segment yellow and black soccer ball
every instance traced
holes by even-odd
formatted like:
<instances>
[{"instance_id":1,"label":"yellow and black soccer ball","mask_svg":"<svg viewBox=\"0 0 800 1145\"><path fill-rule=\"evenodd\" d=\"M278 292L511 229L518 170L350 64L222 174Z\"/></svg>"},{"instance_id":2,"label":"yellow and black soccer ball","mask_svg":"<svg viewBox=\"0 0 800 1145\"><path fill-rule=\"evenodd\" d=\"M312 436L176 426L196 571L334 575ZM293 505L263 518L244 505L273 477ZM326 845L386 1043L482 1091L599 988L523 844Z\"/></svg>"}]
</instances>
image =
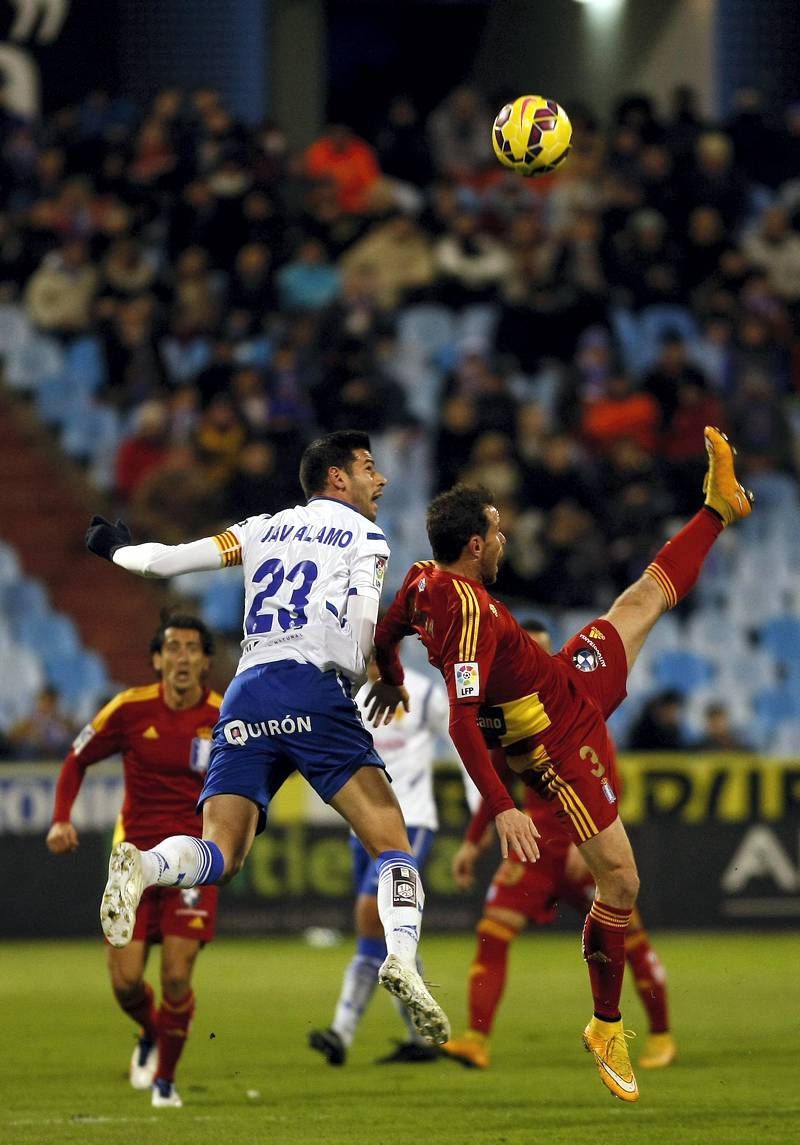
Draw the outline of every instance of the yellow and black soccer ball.
<instances>
[{"instance_id":1,"label":"yellow and black soccer ball","mask_svg":"<svg viewBox=\"0 0 800 1145\"><path fill-rule=\"evenodd\" d=\"M495 118L492 129L492 142L495 154L502 165L526 176L535 176L554 171L566 158L571 147L572 129L568 115L556 101L537 95L523 95L503 107Z\"/></svg>"}]
</instances>

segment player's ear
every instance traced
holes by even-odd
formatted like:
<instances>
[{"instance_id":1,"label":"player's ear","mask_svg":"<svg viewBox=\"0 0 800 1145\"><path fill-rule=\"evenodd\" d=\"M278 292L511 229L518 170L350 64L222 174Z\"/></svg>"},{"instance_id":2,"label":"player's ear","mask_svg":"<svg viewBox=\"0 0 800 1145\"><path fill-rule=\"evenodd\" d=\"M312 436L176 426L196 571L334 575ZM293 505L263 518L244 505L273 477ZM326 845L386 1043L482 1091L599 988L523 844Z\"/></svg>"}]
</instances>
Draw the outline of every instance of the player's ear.
<instances>
[{"instance_id":1,"label":"player's ear","mask_svg":"<svg viewBox=\"0 0 800 1145\"><path fill-rule=\"evenodd\" d=\"M162 674L162 657L160 652L153 652L151 658L151 660L154 671L160 680Z\"/></svg>"}]
</instances>

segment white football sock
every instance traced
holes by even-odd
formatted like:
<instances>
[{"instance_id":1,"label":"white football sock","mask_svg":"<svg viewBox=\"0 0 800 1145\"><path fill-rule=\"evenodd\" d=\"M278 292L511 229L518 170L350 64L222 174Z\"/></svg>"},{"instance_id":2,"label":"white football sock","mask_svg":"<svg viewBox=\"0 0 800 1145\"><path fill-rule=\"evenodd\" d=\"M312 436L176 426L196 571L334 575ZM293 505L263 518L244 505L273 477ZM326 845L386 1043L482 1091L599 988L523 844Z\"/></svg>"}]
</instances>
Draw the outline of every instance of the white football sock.
<instances>
[{"instance_id":1,"label":"white football sock","mask_svg":"<svg viewBox=\"0 0 800 1145\"><path fill-rule=\"evenodd\" d=\"M371 957L357 952L352 958L346 969L331 1028L340 1036L345 1046L350 1047L361 1019L378 984L378 971L383 959Z\"/></svg>"},{"instance_id":2,"label":"white football sock","mask_svg":"<svg viewBox=\"0 0 800 1145\"><path fill-rule=\"evenodd\" d=\"M414 866L397 858L380 861L377 896L378 913L384 929L388 954L396 955L409 966L415 967L417 947L420 935L424 894L418 872Z\"/></svg>"},{"instance_id":3,"label":"white football sock","mask_svg":"<svg viewBox=\"0 0 800 1145\"><path fill-rule=\"evenodd\" d=\"M213 857L209 850L208 844L201 840L187 835L177 835L165 839L150 850L141 852L142 866L145 886L157 885L168 887L192 887L204 881L210 872Z\"/></svg>"}]
</instances>

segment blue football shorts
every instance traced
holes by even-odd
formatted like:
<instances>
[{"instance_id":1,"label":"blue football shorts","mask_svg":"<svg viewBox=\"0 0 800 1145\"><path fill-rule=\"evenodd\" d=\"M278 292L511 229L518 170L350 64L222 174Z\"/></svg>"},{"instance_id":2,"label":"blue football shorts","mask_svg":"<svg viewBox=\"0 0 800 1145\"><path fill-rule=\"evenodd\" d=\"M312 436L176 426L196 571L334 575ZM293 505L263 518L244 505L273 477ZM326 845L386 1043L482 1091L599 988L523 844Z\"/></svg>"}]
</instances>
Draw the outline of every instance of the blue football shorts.
<instances>
[{"instance_id":1,"label":"blue football shorts","mask_svg":"<svg viewBox=\"0 0 800 1145\"><path fill-rule=\"evenodd\" d=\"M365 766L385 767L350 695L350 682L333 670L324 672L312 665L288 660L254 666L234 678L226 691L213 734L207 775L198 803L198 811L209 797L219 794L239 794L251 800L261 808L259 831L264 828L269 803L288 776L298 770L325 802L329 802L356 771Z\"/></svg>"},{"instance_id":2,"label":"blue football shorts","mask_svg":"<svg viewBox=\"0 0 800 1145\"><path fill-rule=\"evenodd\" d=\"M353 873L354 885L358 894L376 896L378 879L375 862L355 835L351 833L350 840L353 862ZM430 828L406 826L411 846L411 853L417 861L418 868L421 873L435 838L435 834Z\"/></svg>"}]
</instances>

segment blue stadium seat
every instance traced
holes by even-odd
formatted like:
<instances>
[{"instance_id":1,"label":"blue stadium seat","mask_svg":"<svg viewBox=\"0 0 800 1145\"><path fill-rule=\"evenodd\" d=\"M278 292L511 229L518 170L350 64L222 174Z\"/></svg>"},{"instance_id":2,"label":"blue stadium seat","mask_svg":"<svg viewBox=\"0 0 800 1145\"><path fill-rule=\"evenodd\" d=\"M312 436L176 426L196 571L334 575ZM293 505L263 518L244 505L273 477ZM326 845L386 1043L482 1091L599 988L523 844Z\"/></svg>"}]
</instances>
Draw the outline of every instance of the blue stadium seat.
<instances>
[{"instance_id":1,"label":"blue stadium seat","mask_svg":"<svg viewBox=\"0 0 800 1145\"><path fill-rule=\"evenodd\" d=\"M10 545L0 541L0 594L4 591L6 587L20 580L23 576L18 556L15 549ZM2 595L0 595L0 602L2 602Z\"/></svg>"},{"instance_id":2,"label":"blue stadium seat","mask_svg":"<svg viewBox=\"0 0 800 1145\"><path fill-rule=\"evenodd\" d=\"M214 630L225 633L239 633L242 627L244 596L243 584L240 576L218 576L203 593L201 601L201 616L208 626Z\"/></svg>"},{"instance_id":3,"label":"blue stadium seat","mask_svg":"<svg viewBox=\"0 0 800 1145\"><path fill-rule=\"evenodd\" d=\"M712 660L693 652L678 648L674 649L665 649L653 662L651 668L651 677L660 689L675 689L685 695L694 689L709 682L715 674L715 667Z\"/></svg>"},{"instance_id":4,"label":"blue stadium seat","mask_svg":"<svg viewBox=\"0 0 800 1145\"><path fill-rule=\"evenodd\" d=\"M433 356L446 345L454 343L456 335L452 311L439 304L420 303L409 307L399 314L397 328L399 343L406 347L415 346L429 356Z\"/></svg>"},{"instance_id":5,"label":"blue stadium seat","mask_svg":"<svg viewBox=\"0 0 800 1145\"><path fill-rule=\"evenodd\" d=\"M87 693L97 698L105 696L111 688L103 662L97 654L83 649L77 649L72 654L51 660L46 665L46 674L48 682L56 688L65 702L71 707L79 706Z\"/></svg>"},{"instance_id":6,"label":"blue stadium seat","mask_svg":"<svg viewBox=\"0 0 800 1145\"><path fill-rule=\"evenodd\" d=\"M86 393L94 393L106 382L107 374L105 357L99 338L92 336L76 338L65 350L65 371L73 385L78 387Z\"/></svg>"},{"instance_id":7,"label":"blue stadium seat","mask_svg":"<svg viewBox=\"0 0 800 1145\"><path fill-rule=\"evenodd\" d=\"M60 374L63 369L63 355L59 345L54 339L33 332L28 339L23 342L12 345L5 360L4 379L9 388L26 392L34 391L44 379Z\"/></svg>"},{"instance_id":8,"label":"blue stadium seat","mask_svg":"<svg viewBox=\"0 0 800 1145\"><path fill-rule=\"evenodd\" d=\"M21 578L6 585L3 589L0 598L3 610L9 618L13 630L17 622L26 617L37 617L45 616L50 610L49 600L45 589L41 582L33 578Z\"/></svg>"},{"instance_id":9,"label":"blue stadium seat","mask_svg":"<svg viewBox=\"0 0 800 1145\"><path fill-rule=\"evenodd\" d=\"M35 651L47 669L54 663L69 659L80 651L80 638L74 622L66 615L51 610L37 614L28 612L11 618L11 625L16 641Z\"/></svg>"},{"instance_id":10,"label":"blue stadium seat","mask_svg":"<svg viewBox=\"0 0 800 1145\"><path fill-rule=\"evenodd\" d=\"M770 619L763 624L758 631L759 641L763 649L770 653L786 671L796 676L800 674L800 618L792 615L782 615Z\"/></svg>"},{"instance_id":11,"label":"blue stadium seat","mask_svg":"<svg viewBox=\"0 0 800 1145\"><path fill-rule=\"evenodd\" d=\"M781 686L763 691L753 697L752 705L759 734L759 742L768 744L775 735L781 723L787 720L800 720L800 691L796 686L784 684Z\"/></svg>"}]
</instances>

